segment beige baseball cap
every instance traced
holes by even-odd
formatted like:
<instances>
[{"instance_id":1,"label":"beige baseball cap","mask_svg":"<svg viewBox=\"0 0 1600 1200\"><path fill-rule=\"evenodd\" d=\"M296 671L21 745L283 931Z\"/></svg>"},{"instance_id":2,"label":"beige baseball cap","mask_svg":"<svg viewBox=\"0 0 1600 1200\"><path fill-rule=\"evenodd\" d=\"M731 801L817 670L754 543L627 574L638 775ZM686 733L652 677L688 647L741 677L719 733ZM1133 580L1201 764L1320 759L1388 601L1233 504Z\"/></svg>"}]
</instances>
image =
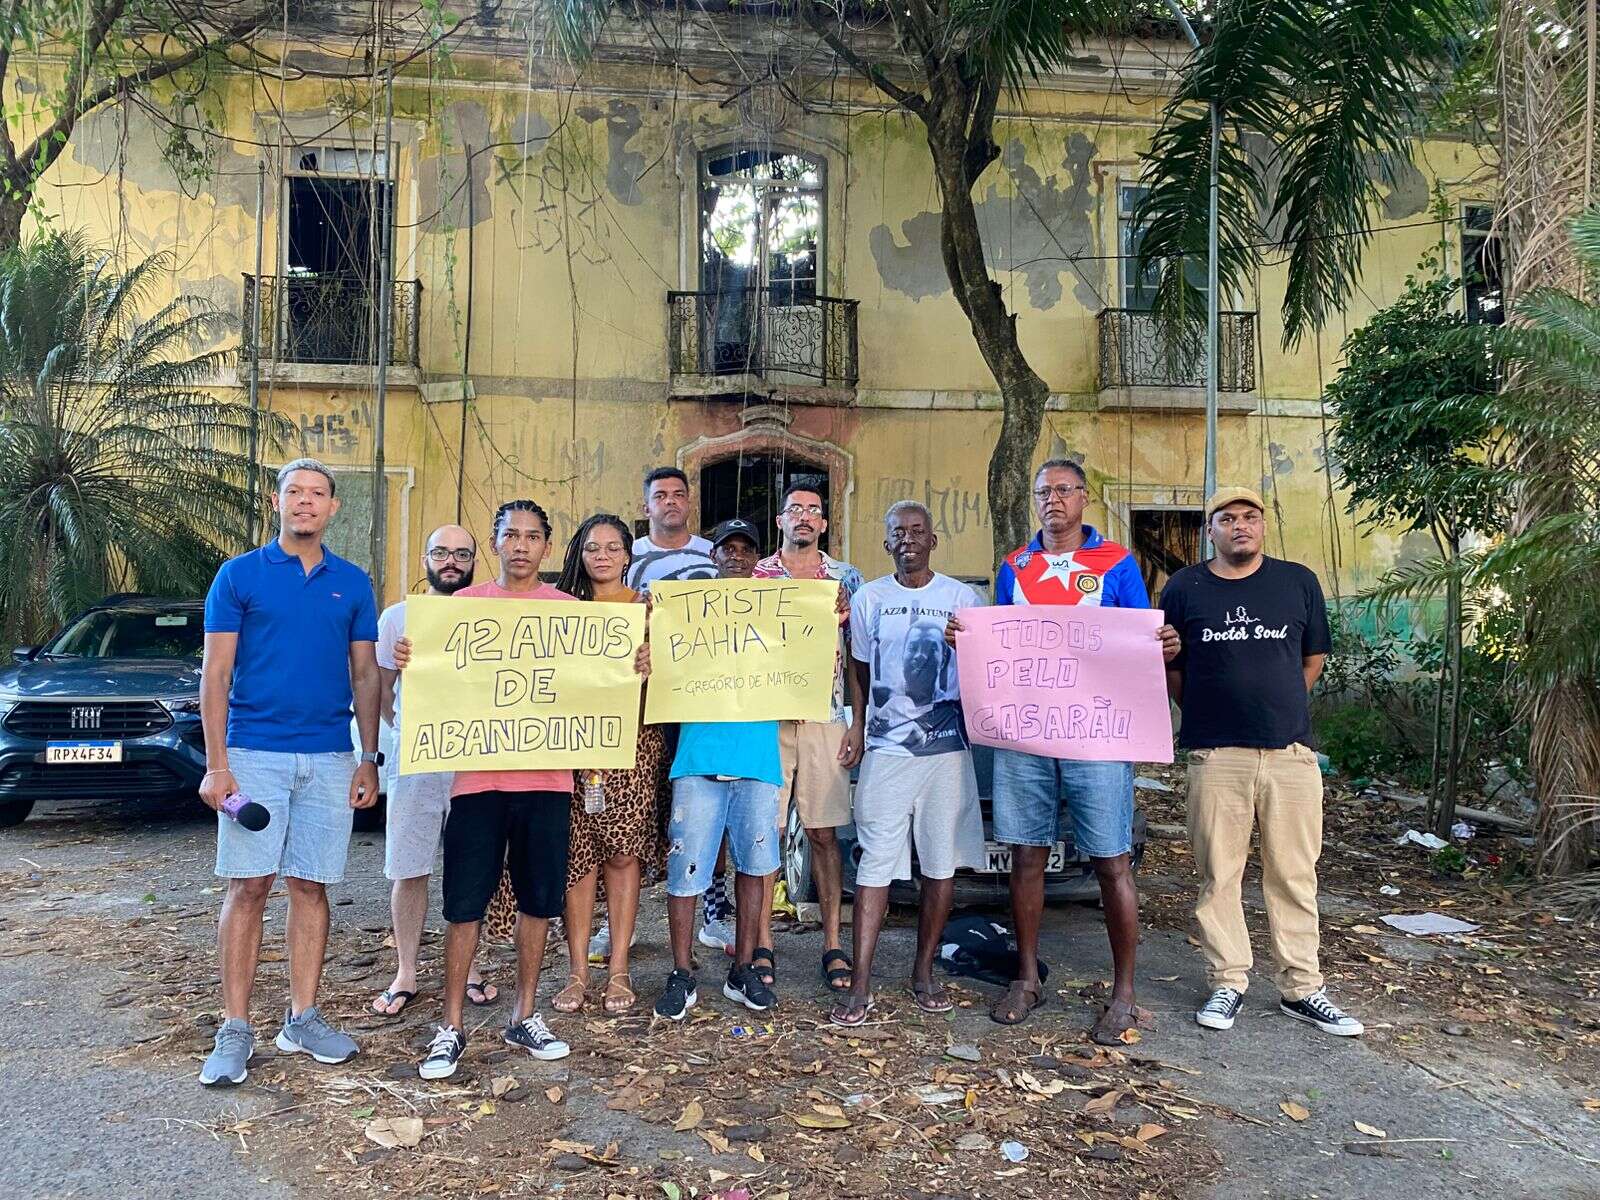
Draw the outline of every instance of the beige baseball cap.
<instances>
[{"instance_id":1,"label":"beige baseball cap","mask_svg":"<svg viewBox=\"0 0 1600 1200\"><path fill-rule=\"evenodd\" d=\"M1260 495L1250 488L1236 486L1220 488L1210 497L1205 506L1205 518L1208 522L1216 511L1233 503L1240 502L1246 503L1264 513L1265 507Z\"/></svg>"}]
</instances>

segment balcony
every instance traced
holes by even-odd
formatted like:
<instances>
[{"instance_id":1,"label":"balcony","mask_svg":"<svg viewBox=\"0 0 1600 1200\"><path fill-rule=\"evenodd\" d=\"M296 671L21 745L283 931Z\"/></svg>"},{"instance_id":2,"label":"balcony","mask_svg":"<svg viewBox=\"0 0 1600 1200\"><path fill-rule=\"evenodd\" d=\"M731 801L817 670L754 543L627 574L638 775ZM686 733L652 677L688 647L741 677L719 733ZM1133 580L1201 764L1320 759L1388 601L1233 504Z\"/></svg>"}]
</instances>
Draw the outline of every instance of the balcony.
<instances>
[{"instance_id":1,"label":"balcony","mask_svg":"<svg viewBox=\"0 0 1600 1200\"><path fill-rule=\"evenodd\" d=\"M330 274L243 277L244 349L246 356L259 352L261 363L275 379L339 383L356 368L370 368L377 363L377 313L372 282L360 275ZM419 365L420 280L394 282L389 366L402 380L416 376ZM252 328L250 318L259 295L259 328Z\"/></svg>"},{"instance_id":2,"label":"balcony","mask_svg":"<svg viewBox=\"0 0 1600 1200\"><path fill-rule=\"evenodd\" d=\"M1203 330L1190 341L1175 341L1160 330L1152 312L1127 309L1103 309L1098 315L1099 369L1099 409L1203 409L1206 368ZM1254 411L1256 380L1257 313L1251 311L1225 311L1218 314L1218 376L1219 408L1225 411Z\"/></svg>"},{"instance_id":3,"label":"balcony","mask_svg":"<svg viewBox=\"0 0 1600 1200\"><path fill-rule=\"evenodd\" d=\"M673 396L707 396L737 393L768 395L779 392L822 402L847 400L858 380L857 301L798 293L789 287L727 289L713 292L668 292L669 358Z\"/></svg>"}]
</instances>

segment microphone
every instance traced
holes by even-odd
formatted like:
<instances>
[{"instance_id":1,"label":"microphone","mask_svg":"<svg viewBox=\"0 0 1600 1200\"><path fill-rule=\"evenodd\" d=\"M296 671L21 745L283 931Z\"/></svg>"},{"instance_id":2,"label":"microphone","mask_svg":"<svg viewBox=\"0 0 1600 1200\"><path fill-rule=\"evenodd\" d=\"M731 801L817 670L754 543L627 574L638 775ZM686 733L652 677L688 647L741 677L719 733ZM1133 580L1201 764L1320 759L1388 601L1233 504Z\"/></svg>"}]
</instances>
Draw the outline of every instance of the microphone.
<instances>
[{"instance_id":1,"label":"microphone","mask_svg":"<svg viewBox=\"0 0 1600 1200\"><path fill-rule=\"evenodd\" d=\"M267 827L270 822L270 812L262 805L252 800L241 792L235 792L223 801L220 811L246 829L252 831L259 831Z\"/></svg>"}]
</instances>

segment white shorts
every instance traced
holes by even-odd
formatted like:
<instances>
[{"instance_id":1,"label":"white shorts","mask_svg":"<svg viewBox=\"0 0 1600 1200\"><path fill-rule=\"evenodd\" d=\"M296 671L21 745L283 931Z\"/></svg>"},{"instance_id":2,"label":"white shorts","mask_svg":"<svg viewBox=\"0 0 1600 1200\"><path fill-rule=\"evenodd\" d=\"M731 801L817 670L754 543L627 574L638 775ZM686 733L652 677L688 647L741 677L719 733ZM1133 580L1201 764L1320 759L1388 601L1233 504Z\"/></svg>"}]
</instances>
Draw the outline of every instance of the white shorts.
<instances>
[{"instance_id":1,"label":"white shorts","mask_svg":"<svg viewBox=\"0 0 1600 1200\"><path fill-rule=\"evenodd\" d=\"M867 751L861 767L855 792L855 827L861 854L856 873L857 886L887 886L895 880L912 880L912 850L915 846L918 873L925 879L950 879L958 868L980 869L984 862L985 841L976 779L970 750L914 757L882 751Z\"/></svg>"},{"instance_id":2,"label":"white shorts","mask_svg":"<svg viewBox=\"0 0 1600 1200\"><path fill-rule=\"evenodd\" d=\"M410 879L431 875L440 847L444 823L449 811L454 772L436 772L423 774L395 775L388 792L385 847L385 877L391 880Z\"/></svg>"}]
</instances>

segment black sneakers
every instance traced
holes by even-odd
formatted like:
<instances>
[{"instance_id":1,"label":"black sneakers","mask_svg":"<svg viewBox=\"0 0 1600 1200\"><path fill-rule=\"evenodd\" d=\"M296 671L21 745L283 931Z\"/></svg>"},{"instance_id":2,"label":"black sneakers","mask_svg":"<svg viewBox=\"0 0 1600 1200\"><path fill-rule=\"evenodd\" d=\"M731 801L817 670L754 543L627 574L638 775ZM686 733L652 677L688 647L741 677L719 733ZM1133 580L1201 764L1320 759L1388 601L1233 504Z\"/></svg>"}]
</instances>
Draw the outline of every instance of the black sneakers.
<instances>
[{"instance_id":1,"label":"black sneakers","mask_svg":"<svg viewBox=\"0 0 1600 1200\"><path fill-rule=\"evenodd\" d=\"M753 967L749 963L732 965L722 992L726 998L753 1011L765 1011L773 1007L778 1001L776 993L763 982Z\"/></svg>"},{"instance_id":2,"label":"black sneakers","mask_svg":"<svg viewBox=\"0 0 1600 1200\"><path fill-rule=\"evenodd\" d=\"M1231 1029L1242 1006L1243 994L1228 987L1219 987L1211 995L1205 1004L1195 1015L1196 1022L1203 1027L1216 1030L1226 1030Z\"/></svg>"},{"instance_id":3,"label":"black sneakers","mask_svg":"<svg viewBox=\"0 0 1600 1200\"><path fill-rule=\"evenodd\" d=\"M1280 1011L1291 1018L1315 1025L1323 1031L1336 1036L1354 1037L1364 1033L1364 1025L1357 1019L1345 1013L1332 1003L1322 988L1315 992L1297 1001L1280 1000Z\"/></svg>"},{"instance_id":4,"label":"black sneakers","mask_svg":"<svg viewBox=\"0 0 1600 1200\"><path fill-rule=\"evenodd\" d=\"M434 1080L448 1078L454 1075L464 1051L466 1038L463 1032L447 1025L441 1025L437 1029L428 1049L427 1055L419 1066L418 1073L423 1080Z\"/></svg>"},{"instance_id":5,"label":"black sneakers","mask_svg":"<svg viewBox=\"0 0 1600 1200\"><path fill-rule=\"evenodd\" d=\"M675 1021L681 1021L698 1000L694 976L682 969L676 967L669 975L661 993L654 1005L656 1016Z\"/></svg>"},{"instance_id":6,"label":"black sneakers","mask_svg":"<svg viewBox=\"0 0 1600 1200\"><path fill-rule=\"evenodd\" d=\"M525 1019L509 1023L503 1034L503 1040L509 1045L523 1049L537 1059L551 1061L567 1057L570 1053L570 1046L552 1033L539 1013L533 1013Z\"/></svg>"}]
</instances>

